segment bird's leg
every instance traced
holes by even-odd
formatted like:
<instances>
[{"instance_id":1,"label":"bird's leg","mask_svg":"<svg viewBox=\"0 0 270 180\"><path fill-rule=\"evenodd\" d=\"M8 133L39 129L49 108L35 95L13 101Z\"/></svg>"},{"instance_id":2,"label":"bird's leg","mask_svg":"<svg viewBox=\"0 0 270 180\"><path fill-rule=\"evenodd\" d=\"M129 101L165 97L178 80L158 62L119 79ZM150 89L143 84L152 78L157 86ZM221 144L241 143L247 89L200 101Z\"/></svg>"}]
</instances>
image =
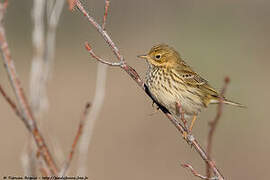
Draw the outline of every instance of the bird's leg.
<instances>
[{"instance_id":1,"label":"bird's leg","mask_svg":"<svg viewBox=\"0 0 270 180\"><path fill-rule=\"evenodd\" d=\"M184 125L185 129L185 131L183 133L183 137L186 139L189 132L190 132L188 128L187 127L187 122L184 116L185 113L184 112L180 103L176 103L176 114L181 116L180 117L180 118Z\"/></svg>"},{"instance_id":2,"label":"bird's leg","mask_svg":"<svg viewBox=\"0 0 270 180\"><path fill-rule=\"evenodd\" d=\"M197 118L197 115L194 115L190 126L189 128L189 132L191 132L195 122Z\"/></svg>"}]
</instances>

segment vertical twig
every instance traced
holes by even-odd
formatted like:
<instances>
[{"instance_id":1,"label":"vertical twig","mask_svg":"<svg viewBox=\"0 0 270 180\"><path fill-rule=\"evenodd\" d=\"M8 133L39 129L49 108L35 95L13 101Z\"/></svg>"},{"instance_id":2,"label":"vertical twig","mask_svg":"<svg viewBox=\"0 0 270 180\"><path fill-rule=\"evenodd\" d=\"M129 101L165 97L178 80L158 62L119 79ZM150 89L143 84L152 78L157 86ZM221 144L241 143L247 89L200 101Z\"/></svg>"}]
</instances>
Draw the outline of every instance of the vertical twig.
<instances>
[{"instance_id":1,"label":"vertical twig","mask_svg":"<svg viewBox=\"0 0 270 180\"><path fill-rule=\"evenodd\" d=\"M69 167L73 157L73 155L75 151L76 147L78 143L82 133L83 133L83 129L86 117L87 117L90 106L91 106L90 103L87 103L84 110L82 115L81 118L79 126L74 140L72 145L71 150L68 157L61 170L59 174L59 176L64 176L66 173Z\"/></svg>"},{"instance_id":2,"label":"vertical twig","mask_svg":"<svg viewBox=\"0 0 270 180\"><path fill-rule=\"evenodd\" d=\"M210 129L208 135L207 143L207 147L206 152L209 159L211 159L212 148L213 140L213 136L215 131L217 127L217 125L221 116L223 111L224 100L223 96L224 97L226 90L230 80L229 77L226 77L224 81L224 85L220 93L220 101L217 108L217 112L216 116L213 121L209 122ZM212 171L211 167L207 162L206 164L206 175L209 179L211 177L211 173Z\"/></svg>"},{"instance_id":3,"label":"vertical twig","mask_svg":"<svg viewBox=\"0 0 270 180\"><path fill-rule=\"evenodd\" d=\"M108 12L109 7L110 3L110 1L109 0L105 0L105 4L104 11L103 21L102 28L105 30L106 23Z\"/></svg>"},{"instance_id":4,"label":"vertical twig","mask_svg":"<svg viewBox=\"0 0 270 180\"><path fill-rule=\"evenodd\" d=\"M33 3L32 17L33 21L33 28L32 37L34 52L30 76L30 101L31 107L35 116L41 116L43 112L47 110L48 108L47 86L52 67L54 57L55 41L56 28L64 5L64 0L34 0ZM30 135L25 149L22 153L22 160L25 174L30 175L35 175L34 173L36 164L35 153L35 148L32 140ZM46 33L45 16L47 14L48 28L47 37L45 37ZM46 13L45 9L47 3L47 13Z\"/></svg>"},{"instance_id":5,"label":"vertical twig","mask_svg":"<svg viewBox=\"0 0 270 180\"><path fill-rule=\"evenodd\" d=\"M54 62L56 30L59 20L64 4L65 0L34 0L33 3L32 17L33 21L33 25L32 40L34 51L30 76L30 102L33 112L35 116L41 116L44 112L48 110L49 103L48 99L47 90L48 81L51 76L52 72L52 67ZM22 155L25 163L30 162L35 162L32 160L26 158L35 157L29 152L23 152ZM54 143L54 150L57 150L57 155L59 156L63 153L60 152L59 143ZM29 151L35 152L33 146L27 145ZM30 164L24 164L25 169L26 168L34 165ZM48 123L40 122L41 126L45 129L47 127L42 125ZM45 18L47 14L47 22L48 26L46 26ZM51 138L50 137L51 141L55 141L55 138ZM32 142L29 138L28 144Z\"/></svg>"},{"instance_id":6,"label":"vertical twig","mask_svg":"<svg viewBox=\"0 0 270 180\"><path fill-rule=\"evenodd\" d=\"M16 105L7 94L4 90L0 84L0 92L5 99L9 104L15 113L19 118L23 118L23 117L20 112Z\"/></svg>"},{"instance_id":7,"label":"vertical twig","mask_svg":"<svg viewBox=\"0 0 270 180\"><path fill-rule=\"evenodd\" d=\"M32 64L30 76L30 103L35 115L39 114L42 110L46 109L48 105L48 102L46 92L46 88L44 87L43 70L43 66L45 50L45 25L44 18L45 12L46 0L35 0L34 2L33 0L32 18L33 22L32 41L33 45L34 53L32 60Z\"/></svg>"},{"instance_id":8,"label":"vertical twig","mask_svg":"<svg viewBox=\"0 0 270 180\"><path fill-rule=\"evenodd\" d=\"M34 114L36 116L40 110L47 107L47 100L44 94L45 90L44 89L40 90L39 88L40 86L42 73L40 73L42 66L41 62L42 62L44 54L44 35L45 37L44 28L44 18L45 0L37 0L33 2L32 16L33 22L33 26L32 39L33 43L34 51L30 76L30 104ZM36 172L37 160L35 155L36 149L33 141L31 135L28 135L26 143L21 155L22 166L24 170L24 174L31 176L36 176Z\"/></svg>"},{"instance_id":9,"label":"vertical twig","mask_svg":"<svg viewBox=\"0 0 270 180\"><path fill-rule=\"evenodd\" d=\"M55 44L56 30L59 20L64 4L65 0L35 0L32 13L33 21L34 26L32 36L33 41L34 53L30 77L30 93L31 105L34 111L35 116L36 115L40 114L48 108L47 85L52 72L52 68L54 60L55 48ZM46 31L44 19L46 13L45 9L47 3L47 16L48 30ZM46 32L48 33L45 39L45 32Z\"/></svg>"},{"instance_id":10,"label":"vertical twig","mask_svg":"<svg viewBox=\"0 0 270 180\"><path fill-rule=\"evenodd\" d=\"M64 6L65 0L45 0L47 4L47 22L48 26L46 39L45 44L45 51L43 61L42 74L43 78L43 82L41 85L40 89L43 87L44 94L46 95L46 99L48 99L47 94L47 88L49 81L52 76L53 72L53 68L55 59L55 54L56 36L56 32L59 22L60 17ZM57 138L53 137L52 136L50 132L47 136L47 137L52 145L53 149L52 150L57 158L58 160L62 160L65 158ZM45 132L49 132L49 130L45 128L49 128L46 126L42 128L46 129L45 130ZM50 124L46 123L46 125Z\"/></svg>"},{"instance_id":11,"label":"vertical twig","mask_svg":"<svg viewBox=\"0 0 270 180\"><path fill-rule=\"evenodd\" d=\"M181 121L183 122L184 126L186 129L186 131L188 131L187 122L185 118L185 114L182 108L182 105L180 103L176 103L176 107L177 113L179 113Z\"/></svg>"}]
</instances>

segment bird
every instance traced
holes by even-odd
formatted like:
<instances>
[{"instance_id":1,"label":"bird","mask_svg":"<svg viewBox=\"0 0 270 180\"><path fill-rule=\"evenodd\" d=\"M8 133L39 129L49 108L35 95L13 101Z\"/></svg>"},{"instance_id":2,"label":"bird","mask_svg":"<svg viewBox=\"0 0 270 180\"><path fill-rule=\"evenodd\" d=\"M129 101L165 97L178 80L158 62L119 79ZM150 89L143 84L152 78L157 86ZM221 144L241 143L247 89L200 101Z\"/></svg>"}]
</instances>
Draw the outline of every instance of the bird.
<instances>
[{"instance_id":1,"label":"bird","mask_svg":"<svg viewBox=\"0 0 270 180\"><path fill-rule=\"evenodd\" d=\"M221 97L224 104L227 104L240 107L246 107L239 103L231 101L226 98L221 96L221 94L208 83L208 81L203 78L197 73L186 63L178 52L172 47L166 44L159 44L154 46L153 46L147 54L137 56L140 58L145 59L148 65L148 69L146 72L145 80L145 84L147 87L153 100L161 105L167 109L169 113L173 115L176 118L180 118L188 121L192 120L191 125L186 129L190 132L191 131L199 113L210 104L219 104Z\"/></svg>"}]
</instances>

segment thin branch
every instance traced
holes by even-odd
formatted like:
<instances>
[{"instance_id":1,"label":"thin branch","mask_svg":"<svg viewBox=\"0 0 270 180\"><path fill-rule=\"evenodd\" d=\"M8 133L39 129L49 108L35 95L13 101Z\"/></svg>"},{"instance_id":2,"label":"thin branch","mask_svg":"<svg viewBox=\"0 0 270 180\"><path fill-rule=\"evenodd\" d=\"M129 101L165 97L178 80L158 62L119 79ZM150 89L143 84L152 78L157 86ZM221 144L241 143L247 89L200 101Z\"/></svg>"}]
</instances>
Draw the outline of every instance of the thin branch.
<instances>
[{"instance_id":1,"label":"thin branch","mask_svg":"<svg viewBox=\"0 0 270 180\"><path fill-rule=\"evenodd\" d=\"M30 92L29 97L31 108L35 117L38 115L42 114L42 112L48 108L48 102L46 93L46 89L42 86L43 82L42 75L42 69L43 69L42 65L44 54L44 41L45 37L44 28L44 16L46 1L42 0L33 1L32 16L33 25L32 38L32 42L34 53L32 59L31 71L30 76L29 90ZM36 149L31 133L27 138L25 145L27 147L22 150L21 159L23 169L25 175L32 176L36 176L37 161L35 153Z\"/></svg>"},{"instance_id":2,"label":"thin branch","mask_svg":"<svg viewBox=\"0 0 270 180\"><path fill-rule=\"evenodd\" d=\"M210 129L208 135L207 144L207 148L206 150L208 158L211 158L213 139L214 133L217 127L217 125L221 116L223 111L224 100L223 96L224 97L226 90L230 80L229 77L226 77L224 80L224 85L220 93L220 101L217 108L217 113L213 121L209 122ZM211 169L210 165L206 163L206 173L207 177L211 177Z\"/></svg>"},{"instance_id":3,"label":"thin branch","mask_svg":"<svg viewBox=\"0 0 270 180\"><path fill-rule=\"evenodd\" d=\"M23 118L21 118L27 128L32 134L34 138L38 148L42 153L42 156L50 170L52 174L57 174L58 170L58 169L49 151L41 133L40 133L33 115L27 100L26 98L19 79L17 75L13 60L11 57L10 51L8 47L8 44L6 39L5 30L3 24L3 20L5 9L4 5L0 2L0 47L3 58L3 61L8 74L9 79L12 86L18 102L18 106Z\"/></svg>"},{"instance_id":4,"label":"thin branch","mask_svg":"<svg viewBox=\"0 0 270 180\"><path fill-rule=\"evenodd\" d=\"M33 26L32 39L33 43L34 53L33 57L30 78L30 101L35 115L39 115L43 112L48 109L48 104L47 87L49 79L51 76L54 62L55 48L55 44L56 30L65 1L63 0L37 0L32 3L34 3L32 12ZM44 17L47 13L47 21L48 27L47 32L45 26ZM45 8L47 4L47 10ZM45 34L47 35L45 39Z\"/></svg>"},{"instance_id":5,"label":"thin branch","mask_svg":"<svg viewBox=\"0 0 270 180\"><path fill-rule=\"evenodd\" d=\"M120 61L124 61L124 59L122 55L120 54L119 50L111 39L107 32L99 25L93 17L89 15L87 11L85 10L83 6L79 0L76 0L76 5L83 14L88 20L96 29L103 37L103 38L110 47L115 55L118 59Z\"/></svg>"},{"instance_id":6,"label":"thin branch","mask_svg":"<svg viewBox=\"0 0 270 180\"><path fill-rule=\"evenodd\" d=\"M97 23L93 17L89 15L87 11L84 8L79 0L76 0L76 4L78 8L88 20L96 29L102 36L107 44L108 44L119 61L122 62L121 68L126 71L139 86L146 92L149 97L153 100L146 85L145 86L143 82L138 74L133 68L126 64L124 58L120 53L118 49L110 37L104 29ZM223 180L224 179L220 172L212 161L212 160L208 158L205 152L198 142L197 141L192 134L188 134L186 139L185 140L194 147L201 157L206 163L210 165L213 170L213 171L218 178L219 180ZM180 124L177 120L173 118L166 108L161 105L157 102L156 102L162 111L177 128L183 136L186 132L184 126Z\"/></svg>"},{"instance_id":7,"label":"thin branch","mask_svg":"<svg viewBox=\"0 0 270 180\"><path fill-rule=\"evenodd\" d=\"M49 105L48 97L47 92L49 81L53 74L53 67L55 63L56 59L55 60L56 38L56 32L59 22L63 9L65 2L65 0L45 0L47 4L47 9L46 7L47 13L47 24L48 24L46 33L47 33L45 44L45 49L42 68L42 78L43 80L40 87L39 88L43 87L43 91L45 96L47 100L47 105ZM52 150L55 155L59 161L61 161L65 159L65 157L59 142L58 143L58 138L56 138L53 134L55 133L48 133L46 132L50 132L48 125L49 123L45 123L43 119L44 126L42 127L47 134L47 138L52 145Z\"/></svg>"},{"instance_id":8,"label":"thin branch","mask_svg":"<svg viewBox=\"0 0 270 180\"><path fill-rule=\"evenodd\" d=\"M184 116L184 112L182 108L182 105L180 103L176 103L176 109L178 112L176 113L179 113L181 120L183 123L186 130L187 131L188 131L187 124L187 122Z\"/></svg>"},{"instance_id":9,"label":"thin branch","mask_svg":"<svg viewBox=\"0 0 270 180\"><path fill-rule=\"evenodd\" d=\"M110 1L109 0L105 0L105 5L104 9L105 7L104 12L103 21L102 28L105 30L106 23L108 12L109 7L110 3Z\"/></svg>"},{"instance_id":10,"label":"thin branch","mask_svg":"<svg viewBox=\"0 0 270 180\"><path fill-rule=\"evenodd\" d=\"M189 164L182 164L182 167L189 169L193 175L201 179L208 180L219 180L217 179L219 178L215 177L210 178L212 177L207 177L200 174Z\"/></svg>"},{"instance_id":11,"label":"thin branch","mask_svg":"<svg viewBox=\"0 0 270 180\"><path fill-rule=\"evenodd\" d=\"M29 96L31 106L35 115L39 114L45 109L47 109L48 103L46 92L46 85L44 88L44 81L43 70L44 66L45 42L45 25L44 21L45 9L46 1L42 0L35 0L37 1L33 1L32 16L33 26L32 37L32 41L34 53L33 55L31 68L30 79L30 98Z\"/></svg>"},{"instance_id":12,"label":"thin branch","mask_svg":"<svg viewBox=\"0 0 270 180\"><path fill-rule=\"evenodd\" d=\"M66 173L71 163L73 156L74 153L77 145L82 134L84 125L85 123L86 118L88 114L90 106L91 106L90 103L87 103L81 117L80 123L74 140L72 145L71 150L69 154L68 158L63 166L63 167L60 172L59 175L60 176L64 176Z\"/></svg>"},{"instance_id":13,"label":"thin branch","mask_svg":"<svg viewBox=\"0 0 270 180\"><path fill-rule=\"evenodd\" d=\"M111 66L120 66L123 64L120 62L110 62L101 58L94 53L93 50L88 42L85 42L85 46L86 50L90 53L90 55L98 61L104 64Z\"/></svg>"},{"instance_id":14,"label":"thin branch","mask_svg":"<svg viewBox=\"0 0 270 180\"><path fill-rule=\"evenodd\" d=\"M16 105L6 93L0 84L0 92L5 99L11 107L17 116L22 119L23 117L18 109Z\"/></svg>"},{"instance_id":15,"label":"thin branch","mask_svg":"<svg viewBox=\"0 0 270 180\"><path fill-rule=\"evenodd\" d=\"M52 76L55 52L55 46L56 30L64 4L65 0L36 0L33 1L32 18L33 23L32 40L34 54L32 59L32 63L30 77L30 102L34 115L40 117L43 113L47 111L49 106L49 102L47 92L47 88L50 77ZM49 133L48 138L53 145L53 149L56 153L57 157L63 157L63 153L61 152L61 148L59 148L59 143L55 142L57 138L51 138ZM46 124L43 120L40 124L45 133L48 132ZM33 151L34 148L32 144L28 150ZM33 143L30 138L28 144ZM24 153L30 154L28 151ZM23 167L27 169L27 165ZM46 26L46 19L47 23L48 26ZM47 16L47 18L43 18Z\"/></svg>"}]
</instances>

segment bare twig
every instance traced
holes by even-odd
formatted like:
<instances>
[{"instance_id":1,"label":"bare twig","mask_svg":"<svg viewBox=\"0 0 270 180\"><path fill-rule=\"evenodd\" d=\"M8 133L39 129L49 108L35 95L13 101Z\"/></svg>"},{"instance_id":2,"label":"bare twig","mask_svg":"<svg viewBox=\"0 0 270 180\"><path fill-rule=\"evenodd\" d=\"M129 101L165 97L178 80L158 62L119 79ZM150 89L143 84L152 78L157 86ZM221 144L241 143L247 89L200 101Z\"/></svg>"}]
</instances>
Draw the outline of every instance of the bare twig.
<instances>
[{"instance_id":1,"label":"bare twig","mask_svg":"<svg viewBox=\"0 0 270 180\"><path fill-rule=\"evenodd\" d=\"M33 2L32 15L33 22L32 41L34 53L32 60L32 64L30 76L30 96L29 96L31 108L35 117L45 110L48 106L48 102L46 94L46 90L43 86L42 71L42 65L44 54L44 47L45 49L44 38L45 34L44 31L45 27L44 22L45 6L46 2L43 0L37 0ZM23 170L25 175L32 176L36 176L36 171L37 161L35 153L36 149L34 142L31 136L32 135L28 135L27 141L25 143L25 147L22 151L21 157Z\"/></svg>"},{"instance_id":2,"label":"bare twig","mask_svg":"<svg viewBox=\"0 0 270 180\"><path fill-rule=\"evenodd\" d=\"M32 64L30 76L30 103L35 115L39 114L42 110L47 109L48 103L46 92L46 88L42 85L44 85L43 73L42 73L44 57L45 49L45 25L44 21L45 9L46 1L42 0L33 1L32 17L33 21L32 44L33 43L34 54L32 60Z\"/></svg>"},{"instance_id":3,"label":"bare twig","mask_svg":"<svg viewBox=\"0 0 270 180\"><path fill-rule=\"evenodd\" d=\"M6 38L5 31L3 24L3 20L5 9L4 3L0 3L0 47L3 58L3 61L8 74L9 79L12 86L18 102L19 111L20 111L23 118L21 118L27 128L32 134L36 143L38 148L42 154L42 156L46 164L49 168L52 174L57 174L58 170L58 169L49 151L41 133L40 133L33 115L27 100L25 96L25 94L21 86L20 81L17 75L15 67L9 50L8 45Z\"/></svg>"},{"instance_id":4,"label":"bare twig","mask_svg":"<svg viewBox=\"0 0 270 180\"><path fill-rule=\"evenodd\" d=\"M89 15L87 11L84 8L79 0L76 0L76 4L78 8L88 20L96 29L102 36L107 44L108 44L117 58L121 63L120 67L127 72L138 85L146 92L149 97L153 99L151 96L147 87L143 82L140 77L134 69L128 65L126 63L123 56L120 53L118 49L110 37L104 29L97 23L93 17ZM208 158L205 152L197 141L192 134L188 134L186 141L194 147L204 161L212 168L214 173L217 177L219 180L223 180L224 179L220 172L212 161L212 160ZM162 111L177 128L181 133L183 136L186 132L184 126L177 121L177 120L173 118L166 108L161 105L157 102L156 102ZM101 60L96 58L96 60L100 61Z\"/></svg>"},{"instance_id":5,"label":"bare twig","mask_svg":"<svg viewBox=\"0 0 270 180\"><path fill-rule=\"evenodd\" d=\"M110 62L101 58L94 53L93 50L88 42L85 42L85 46L86 50L90 53L90 55L96 59L101 63L105 64L109 66L120 66L123 64L120 62Z\"/></svg>"},{"instance_id":6,"label":"bare twig","mask_svg":"<svg viewBox=\"0 0 270 180\"><path fill-rule=\"evenodd\" d=\"M188 131L187 124L187 122L184 116L185 116L184 113L183 108L182 110L182 105L180 103L176 103L176 108L180 116L181 120L183 123L186 130L187 131Z\"/></svg>"},{"instance_id":7,"label":"bare twig","mask_svg":"<svg viewBox=\"0 0 270 180\"><path fill-rule=\"evenodd\" d=\"M59 20L64 4L65 0L37 0L33 2L34 4L32 14L34 28L33 29L32 37L33 41L34 53L30 77L30 101L35 115L41 114L43 111L47 110L48 106L47 87L49 78L52 73L52 68L54 60L55 42L56 30ZM45 27L44 16L47 14L48 30L46 31L46 25ZM45 8L47 4L47 12L46 14ZM44 33L47 32L46 38Z\"/></svg>"},{"instance_id":8,"label":"bare twig","mask_svg":"<svg viewBox=\"0 0 270 180\"><path fill-rule=\"evenodd\" d=\"M230 80L229 77L226 77L224 81L224 85L220 93L220 101L217 108L217 112L216 116L213 121L209 122L210 129L208 135L207 144L207 148L206 150L208 158L211 158L212 147L213 141L213 136L216 129L218 123L223 111L224 100L223 96L224 97L226 90ZM206 163L206 173L207 177L211 177L211 168L208 163L207 165Z\"/></svg>"},{"instance_id":9,"label":"bare twig","mask_svg":"<svg viewBox=\"0 0 270 180\"><path fill-rule=\"evenodd\" d=\"M190 170L193 175L202 179L207 180L218 180L217 177L213 177L211 178L204 176L200 174L189 164L182 164L182 167L187 168Z\"/></svg>"},{"instance_id":10,"label":"bare twig","mask_svg":"<svg viewBox=\"0 0 270 180\"><path fill-rule=\"evenodd\" d=\"M65 0L45 0L47 4L47 9L46 7L47 15L47 25L48 23L47 34L45 44L45 49L42 67L42 77L43 81L40 85L42 86L38 88L44 87L43 88L44 94L45 95L47 100L47 104L49 105L49 103L47 95L47 89L49 81L53 74L53 68L55 60L55 56L56 36L56 32L62 12L64 6ZM52 145L52 150L58 160L61 161L65 159L64 154L60 145L57 138L53 135L55 133L49 133L48 135L47 133L47 138ZM44 126L42 127L45 131L43 132L49 132L48 123L44 122Z\"/></svg>"},{"instance_id":11,"label":"bare twig","mask_svg":"<svg viewBox=\"0 0 270 180\"><path fill-rule=\"evenodd\" d=\"M5 99L9 104L17 116L22 119L23 118L24 118L21 114L16 105L6 93L0 84L0 92Z\"/></svg>"},{"instance_id":12,"label":"bare twig","mask_svg":"<svg viewBox=\"0 0 270 180\"><path fill-rule=\"evenodd\" d=\"M105 0L105 4L104 13L103 21L102 28L105 30L106 23L108 12L110 1L109 0Z\"/></svg>"},{"instance_id":13,"label":"bare twig","mask_svg":"<svg viewBox=\"0 0 270 180\"><path fill-rule=\"evenodd\" d=\"M75 151L75 150L80 138L83 131L84 124L89 111L90 105L91 107L90 103L87 103L84 110L82 115L81 118L79 126L74 140L72 145L71 150L69 154L68 158L63 166L63 167L60 172L59 175L60 176L64 176L66 173L69 167L73 157L73 155Z\"/></svg>"}]
</instances>

